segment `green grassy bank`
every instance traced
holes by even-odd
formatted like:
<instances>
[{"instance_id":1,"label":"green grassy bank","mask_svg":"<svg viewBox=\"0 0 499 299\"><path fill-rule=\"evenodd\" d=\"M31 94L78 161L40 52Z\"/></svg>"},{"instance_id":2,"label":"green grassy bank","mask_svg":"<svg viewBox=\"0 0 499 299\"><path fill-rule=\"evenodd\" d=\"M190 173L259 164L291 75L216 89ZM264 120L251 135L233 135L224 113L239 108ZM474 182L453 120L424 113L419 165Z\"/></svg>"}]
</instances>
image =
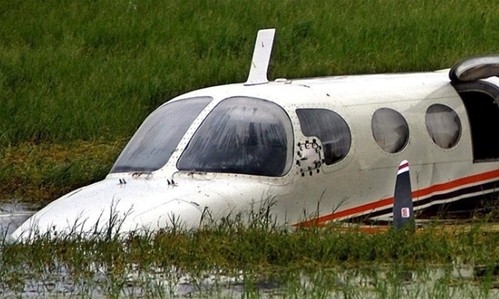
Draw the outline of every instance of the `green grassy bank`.
<instances>
[{"instance_id":1,"label":"green grassy bank","mask_svg":"<svg viewBox=\"0 0 499 299\"><path fill-rule=\"evenodd\" d=\"M6 200L27 201L40 204L44 204L77 188L102 179L109 171L110 167L124 145L125 141L114 141L88 142L79 140L62 143L43 143L39 144L25 143L6 147L0 150L1 158L0 163L1 167L0 174L0 200Z\"/></svg>"},{"instance_id":2,"label":"green grassy bank","mask_svg":"<svg viewBox=\"0 0 499 299\"><path fill-rule=\"evenodd\" d=\"M345 1L176 1L119 1L33 1L0 0L0 186L0 197L53 198L67 188L72 188L103 177L122 146L149 112L168 99L186 91L206 86L246 80L256 32L259 28L276 27L277 35L269 78L431 70L445 68L465 57L499 52L499 8L496 1L473 0L461 1Z\"/></svg>"}]
</instances>

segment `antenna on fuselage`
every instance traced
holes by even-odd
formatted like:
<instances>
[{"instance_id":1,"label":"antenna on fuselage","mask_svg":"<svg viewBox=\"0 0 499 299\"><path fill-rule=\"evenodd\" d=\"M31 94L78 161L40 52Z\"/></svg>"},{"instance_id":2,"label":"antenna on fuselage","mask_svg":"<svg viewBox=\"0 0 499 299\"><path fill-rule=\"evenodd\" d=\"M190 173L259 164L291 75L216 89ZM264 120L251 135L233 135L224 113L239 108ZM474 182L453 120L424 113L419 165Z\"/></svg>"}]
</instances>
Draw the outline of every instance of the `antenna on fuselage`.
<instances>
[{"instance_id":1,"label":"antenna on fuselage","mask_svg":"<svg viewBox=\"0 0 499 299\"><path fill-rule=\"evenodd\" d=\"M413 208L412 191L410 178L409 165L408 161L404 159L400 164L398 169L395 187L393 209L393 220L395 229L400 229L404 228L415 229L415 224Z\"/></svg>"},{"instance_id":2,"label":"antenna on fuselage","mask_svg":"<svg viewBox=\"0 0 499 299\"><path fill-rule=\"evenodd\" d=\"M251 85L268 83L267 74L269 64L270 60L274 37L275 33L275 28L265 29L259 30L255 44L249 75L247 80L243 85Z\"/></svg>"}]
</instances>

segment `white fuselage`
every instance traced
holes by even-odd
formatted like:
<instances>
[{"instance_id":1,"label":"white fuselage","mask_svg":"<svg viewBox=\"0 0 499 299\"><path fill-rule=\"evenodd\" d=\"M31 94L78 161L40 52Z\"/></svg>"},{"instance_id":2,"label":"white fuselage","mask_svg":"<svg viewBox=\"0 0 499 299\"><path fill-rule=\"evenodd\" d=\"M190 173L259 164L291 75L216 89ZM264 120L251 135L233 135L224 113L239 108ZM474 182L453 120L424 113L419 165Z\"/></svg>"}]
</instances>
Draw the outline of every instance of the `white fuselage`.
<instances>
[{"instance_id":1,"label":"white fuselage","mask_svg":"<svg viewBox=\"0 0 499 299\"><path fill-rule=\"evenodd\" d=\"M495 192L499 179L499 158L476 162L473 156L473 142L467 111L460 96L448 78L448 71L424 73L330 77L294 80L279 79L270 83L251 85L237 84L207 88L187 93L172 100L164 105L193 98L208 98L174 144L166 140L171 149L166 160L159 168L140 169L140 159L129 169L124 166L120 169L120 160L134 157L148 140L138 132L131 142L134 152L122 155L110 174L102 181L72 192L53 202L37 213L14 233L15 238L37 233L66 234L76 232L88 234L108 232L153 231L172 225L195 228L203 221L216 220L229 216L241 215L245 217L267 208L279 223L294 226L326 223L335 220L370 218L390 219L397 168L401 160L408 160L411 166L411 177L415 209L475 196L480 196ZM251 123L248 115L234 116L225 122L218 116L211 120L205 120L222 104L241 97L255 99L255 106L261 100L282 110L289 125L284 137L262 142L281 121L267 120L267 108L253 109L263 125ZM408 131L403 147L388 153L373 136L373 115L380 109L394 110L406 120ZM336 144L333 136L327 141L303 132L303 123L296 110L308 112L332 111L346 122L350 136ZM438 146L428 132L425 118L429 107L436 104L443 105L456 113L460 124L459 136L455 144L447 148ZM257 130L252 147L245 143L244 149L231 156L234 165L228 166L218 156L213 164L192 161L207 153L207 149L238 148L249 127ZM327 142L343 151L344 155L330 162L324 152ZM252 162L245 157L255 146L259 155L266 154L276 158ZM244 99L227 108L226 113L245 113ZM239 117L250 125L232 130L224 128ZM199 126L213 122L205 136L194 136L205 129ZM147 155L163 155L162 151L155 146ZM499 79L489 79L487 83L494 84L499 90ZM264 166L274 162L280 164L268 170ZM202 148L197 154L193 148L198 143ZM169 130L151 125L150 130ZM217 129L224 130L222 136L216 135ZM249 166L255 166L256 170L244 170Z\"/></svg>"}]
</instances>

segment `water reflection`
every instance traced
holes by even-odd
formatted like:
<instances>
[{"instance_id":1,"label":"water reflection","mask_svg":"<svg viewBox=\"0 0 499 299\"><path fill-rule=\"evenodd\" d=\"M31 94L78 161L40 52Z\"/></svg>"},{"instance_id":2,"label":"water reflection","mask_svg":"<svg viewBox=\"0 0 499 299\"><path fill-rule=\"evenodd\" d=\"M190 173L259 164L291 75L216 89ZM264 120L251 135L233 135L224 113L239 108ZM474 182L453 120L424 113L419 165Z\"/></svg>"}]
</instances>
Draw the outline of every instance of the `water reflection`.
<instances>
[{"instance_id":1,"label":"water reflection","mask_svg":"<svg viewBox=\"0 0 499 299\"><path fill-rule=\"evenodd\" d=\"M185 273L179 269L139 271L131 272L124 276L115 276L106 270L96 270L92 276L85 279L72 277L68 270L36 279L26 279L23 289L12 290L0 285L0 296L68 297L111 298L125 297L134 298L232 298L236 297L267 298L432 298L498 298L499 290L487 282L478 279L472 271L466 274L445 266L421 270L403 270L394 264L383 266L359 267L355 269L336 268L332 269L316 269L309 272L301 270L293 272L266 274L248 272L231 274L214 272L195 275Z\"/></svg>"},{"instance_id":2,"label":"water reflection","mask_svg":"<svg viewBox=\"0 0 499 299\"><path fill-rule=\"evenodd\" d=\"M37 211L37 208L30 204L17 202L14 200L8 201L0 202L0 234L4 239L8 236L18 227L26 220Z\"/></svg>"},{"instance_id":3,"label":"water reflection","mask_svg":"<svg viewBox=\"0 0 499 299\"><path fill-rule=\"evenodd\" d=\"M126 297L197 298L226 298L241 297L264 298L448 298L499 298L499 268L491 269L461 263L428 267L421 269L406 269L388 260L386 265L360 265L348 268L316 269L291 271L287 269L270 273L259 273L254 270L226 272L215 271L192 274L173 267L166 269L160 267L140 268L133 264L121 265L126 269L124 272L116 271L104 264L87 265L87 271L79 273L68 264L64 264L54 260L44 266L37 271L33 271L23 261L13 269L7 269L0 264L0 297L56 297L60 298L73 297L106 298ZM11 202L12 203L0 203L0 232L5 237L36 211L36 207L27 204Z\"/></svg>"}]
</instances>

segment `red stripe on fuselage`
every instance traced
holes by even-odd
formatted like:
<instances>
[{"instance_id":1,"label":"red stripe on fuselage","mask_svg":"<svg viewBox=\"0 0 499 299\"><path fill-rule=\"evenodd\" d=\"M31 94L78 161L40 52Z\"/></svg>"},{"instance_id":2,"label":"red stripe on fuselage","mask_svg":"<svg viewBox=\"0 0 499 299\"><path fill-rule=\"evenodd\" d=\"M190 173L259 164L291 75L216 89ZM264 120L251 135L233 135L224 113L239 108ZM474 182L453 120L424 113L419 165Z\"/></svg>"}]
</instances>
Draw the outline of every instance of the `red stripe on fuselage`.
<instances>
[{"instance_id":1,"label":"red stripe on fuselage","mask_svg":"<svg viewBox=\"0 0 499 299\"><path fill-rule=\"evenodd\" d=\"M322 225L329 221L338 219L381 208L386 206L393 205L393 197L389 197L381 200L369 203L326 215L313 219L295 224L292 226L299 227L305 227L318 225ZM488 172L482 173L458 179L450 182L433 185L429 187L412 192L412 197L417 198L424 197L434 193L440 192L456 188L461 186L488 180L490 179L499 178L499 170L496 170Z\"/></svg>"}]
</instances>

